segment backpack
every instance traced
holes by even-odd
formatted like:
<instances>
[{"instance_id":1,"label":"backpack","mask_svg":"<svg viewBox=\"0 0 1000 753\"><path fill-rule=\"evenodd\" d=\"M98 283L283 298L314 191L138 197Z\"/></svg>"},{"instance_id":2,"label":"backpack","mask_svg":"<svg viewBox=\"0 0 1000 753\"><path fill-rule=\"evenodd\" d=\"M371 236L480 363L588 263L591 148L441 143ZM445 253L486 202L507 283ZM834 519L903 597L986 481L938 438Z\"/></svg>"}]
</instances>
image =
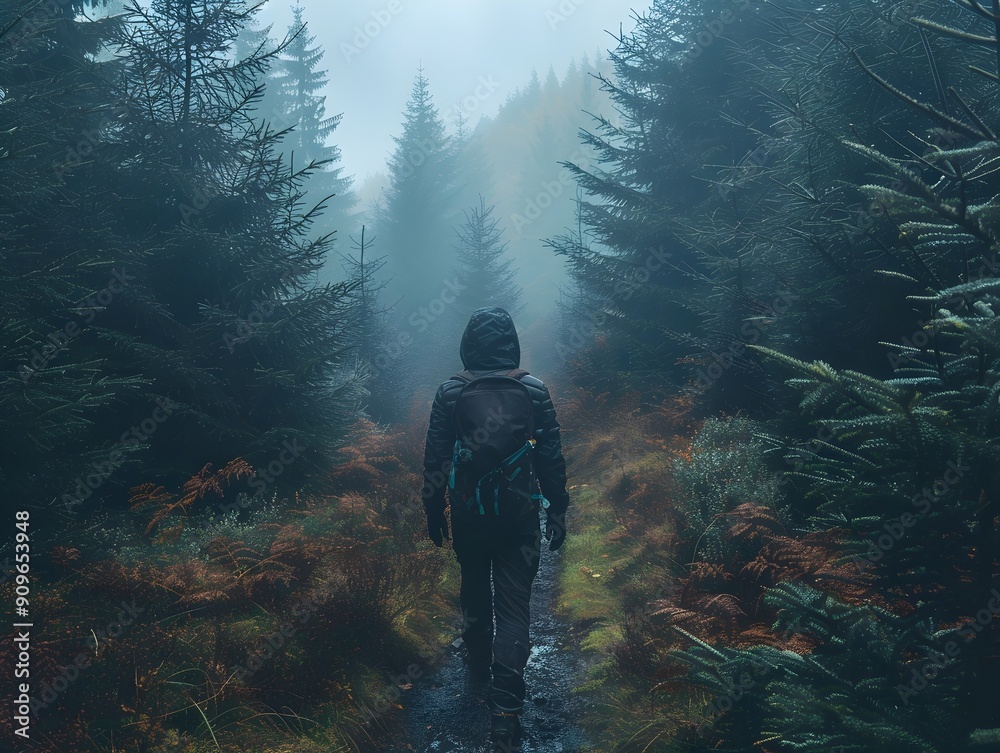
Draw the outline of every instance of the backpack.
<instances>
[{"instance_id":1,"label":"backpack","mask_svg":"<svg viewBox=\"0 0 1000 753\"><path fill-rule=\"evenodd\" d=\"M514 517L531 508L535 499L539 499L531 465L531 452L535 445L534 410L530 393L520 379L529 373L519 368L502 374L494 373L476 377L466 370L452 378L465 383L453 406L452 418L456 439L449 482L453 516L474 518L492 513L492 517L499 517L503 512Z\"/></svg>"}]
</instances>

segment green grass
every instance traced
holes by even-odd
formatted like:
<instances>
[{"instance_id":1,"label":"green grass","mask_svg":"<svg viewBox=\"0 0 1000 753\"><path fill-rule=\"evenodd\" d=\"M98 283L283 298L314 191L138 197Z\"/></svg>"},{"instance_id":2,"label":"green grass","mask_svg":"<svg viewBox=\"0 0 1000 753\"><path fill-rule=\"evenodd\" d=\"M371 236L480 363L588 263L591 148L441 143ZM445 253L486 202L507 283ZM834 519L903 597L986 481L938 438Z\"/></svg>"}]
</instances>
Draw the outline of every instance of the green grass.
<instances>
[{"instance_id":1,"label":"green grass","mask_svg":"<svg viewBox=\"0 0 1000 753\"><path fill-rule=\"evenodd\" d=\"M614 551L605 539L617 526L609 511L600 504L598 493L592 488L586 488L573 502L574 512L569 521L569 529L562 559L564 567L560 575L560 592L559 607L573 622L585 622L606 620L613 615L616 605L616 598L606 587L608 567L622 555Z\"/></svg>"},{"instance_id":2,"label":"green grass","mask_svg":"<svg viewBox=\"0 0 1000 753\"><path fill-rule=\"evenodd\" d=\"M643 581L654 571L664 566L663 562L646 562L652 553L633 541L617 520L608 495L619 474L601 474L602 469L589 469L600 482L595 485L583 484L573 490L567 537L559 575L559 610L581 634L579 645L588 660L587 675L580 678L574 692L585 696L592 704L584 723L593 741L593 750L605 752L618 749L619 744L650 723L650 686L643 679L623 673L619 668L613 651L623 638L624 611L622 604L622 586ZM634 478L650 478L666 472L663 452L648 452L635 455L627 467L618 469ZM664 750L669 741L657 741L650 750ZM656 553L653 559L659 559L664 553Z\"/></svg>"}]
</instances>

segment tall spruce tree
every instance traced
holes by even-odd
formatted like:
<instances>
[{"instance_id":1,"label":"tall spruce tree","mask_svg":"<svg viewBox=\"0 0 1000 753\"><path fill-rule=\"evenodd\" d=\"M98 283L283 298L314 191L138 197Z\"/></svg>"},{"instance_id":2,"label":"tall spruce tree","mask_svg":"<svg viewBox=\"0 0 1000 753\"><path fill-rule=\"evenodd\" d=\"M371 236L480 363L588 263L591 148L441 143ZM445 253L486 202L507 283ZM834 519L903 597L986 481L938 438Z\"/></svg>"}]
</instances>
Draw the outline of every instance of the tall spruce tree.
<instances>
[{"instance_id":1,"label":"tall spruce tree","mask_svg":"<svg viewBox=\"0 0 1000 753\"><path fill-rule=\"evenodd\" d=\"M739 71L722 39L706 46L698 42L706 28L723 16L732 20L727 35L739 40L774 34L740 2L721 0L699 4L656 0L647 14L637 19L636 30L621 37L611 56L615 76L599 76L621 117L620 122L597 116L594 129L581 132L583 143L595 152L597 165L591 168L574 161L567 163L585 194L580 210L590 231L585 240L576 232L565 233L547 242L567 260L574 282L585 289L582 299L594 302L576 328L574 341L589 341L601 373L611 379L675 390L690 378L690 370L677 366L678 361L717 350L718 333L699 332L700 304L709 292L702 284L711 263L690 240L691 218L714 211L717 194L708 164L735 164L755 147L755 136L730 118L718 115L733 99L741 109L740 118L756 122L763 112L734 85Z\"/></svg>"},{"instance_id":2,"label":"tall spruce tree","mask_svg":"<svg viewBox=\"0 0 1000 753\"><path fill-rule=\"evenodd\" d=\"M109 242L109 220L101 196L110 172L104 135L120 126L124 112L116 107L106 80L113 77L117 63L93 61L114 34L117 20L91 21L81 14L83 3L39 4L31 0L15 0L0 7L0 175L5 189L0 195L0 306L4 325L0 331L0 480L9 498L31 512L35 546L58 533L69 515L58 503L61 497L98 468L102 475L136 451L108 434L102 419L139 395L143 384L136 376L107 373L108 351L99 347L96 327L143 255L142 251ZM35 566L39 572L47 566L45 556Z\"/></svg>"},{"instance_id":3,"label":"tall spruce tree","mask_svg":"<svg viewBox=\"0 0 1000 753\"><path fill-rule=\"evenodd\" d=\"M254 119L253 106L262 93L258 81L277 51L232 62L232 44L256 11L235 0L154 0L148 8L133 2L118 42L123 63L114 94L128 109L109 136L109 154L115 168L100 194L108 202L103 211L114 231L108 246L145 251L127 295L100 319L99 335L114 358L104 371L109 376L140 376L148 385L143 396L104 418L109 436L147 420L159 403L172 406L169 418L141 437L143 468L115 473L114 488L144 480L177 484L211 462L216 468L239 456L266 472L256 479L267 487L279 482L274 470L281 464L280 483L298 483L322 470L336 454L356 405L350 321L352 284L317 285L330 240L328 236L311 237L315 214L301 214L303 188L316 166L293 170L279 157L276 133Z\"/></svg>"},{"instance_id":4,"label":"tall spruce tree","mask_svg":"<svg viewBox=\"0 0 1000 753\"><path fill-rule=\"evenodd\" d=\"M685 306L694 318L692 345L734 337L730 373L750 361L795 370L787 387L800 395L799 411L776 411L770 426L781 459L795 466L783 488L787 531L823 538L855 572L772 586L754 608L778 610L776 633L749 647L690 632L666 620L690 648L673 656L688 666L682 682L711 697L710 715L696 729L661 717L649 729L691 750L777 751L884 750L959 751L996 750L1000 722L990 687L1000 656L994 609L1000 609L995 472L1000 341L997 319L997 203L995 114L997 21L985 8L845 2L819 10L806 4L763 5L754 10L769 32L744 38L743 27L679 58L669 42L657 50L654 34L636 50L627 42L628 61L648 73L631 91L654 111L648 89L669 90L719 71L705 62L717 50L737 74L734 87L708 114L744 129L740 148L693 169L715 193L694 204L673 203L676 236L699 253L690 259L701 295ZM604 191L609 206L589 215L609 251L585 255L586 241L572 238L565 244L588 290L609 290L625 236L601 235L627 226L610 220L624 207L642 208L632 191ZM629 140L611 140L645 167L656 148L643 138L656 130L649 122ZM643 321L616 304L611 325L630 329ZM776 649L777 635L799 635L796 650ZM796 306L789 314L772 304L784 291ZM729 402L735 410L754 405L745 394ZM769 388L776 409L789 393ZM703 559L690 564L692 574L708 569ZM649 194L656 183L630 185ZM678 300L668 287L659 299ZM722 583L719 599L734 597Z\"/></svg>"},{"instance_id":5,"label":"tall spruce tree","mask_svg":"<svg viewBox=\"0 0 1000 753\"><path fill-rule=\"evenodd\" d=\"M449 325L439 341L441 347L455 347L474 310L486 306L498 306L507 310L516 321L523 308L522 293L516 281L517 271L508 255L499 218L494 216L495 206L487 204L481 195L478 206L473 206L464 212L465 221L455 229L457 261L455 271L462 288L454 303L449 307L447 320Z\"/></svg>"},{"instance_id":6,"label":"tall spruce tree","mask_svg":"<svg viewBox=\"0 0 1000 753\"><path fill-rule=\"evenodd\" d=\"M450 247L452 236L451 223L456 211L455 200L456 159L454 145L434 104L427 79L422 69L417 74L405 111L402 134L394 137L396 147L389 163L389 187L386 193L385 218L378 231L387 261L386 270L392 278L387 287L390 304L399 301L397 318L405 321L440 293L453 258ZM418 338L426 332L426 328L416 333Z\"/></svg>"},{"instance_id":7,"label":"tall spruce tree","mask_svg":"<svg viewBox=\"0 0 1000 753\"><path fill-rule=\"evenodd\" d=\"M328 73L320 68L325 53L304 21L304 10L299 4L292 8L293 20L288 30L289 43L280 54L271 71L268 84L270 91L265 112L271 116L271 126L277 130L293 129L282 139L280 150L290 164L301 167L315 162L321 168L312 175L305 192L306 201L315 204L324 202L323 213L317 224L320 229L346 239L354 230L352 214L356 198L352 189L351 179L343 174L340 149L330 141L341 121L342 115L328 117L326 113L326 97L322 92L329 84Z\"/></svg>"}]
</instances>

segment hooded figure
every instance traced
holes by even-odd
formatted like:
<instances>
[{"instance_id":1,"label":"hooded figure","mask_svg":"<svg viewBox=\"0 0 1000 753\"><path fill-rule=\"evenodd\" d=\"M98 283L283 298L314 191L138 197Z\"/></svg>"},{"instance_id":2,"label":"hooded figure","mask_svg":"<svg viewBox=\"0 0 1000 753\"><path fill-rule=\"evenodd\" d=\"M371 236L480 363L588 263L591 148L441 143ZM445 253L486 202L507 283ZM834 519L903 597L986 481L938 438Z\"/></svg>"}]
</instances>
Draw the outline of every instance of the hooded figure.
<instances>
[{"instance_id":1,"label":"hooded figure","mask_svg":"<svg viewBox=\"0 0 1000 753\"><path fill-rule=\"evenodd\" d=\"M461 339L460 354L466 371L440 385L434 400L425 447L423 499L428 521L428 535L440 547L450 534L444 508L457 436L453 415L455 403L464 386L474 378L490 374L509 375L521 381L530 396L535 443L530 455L530 483L542 490L530 507L511 499L508 508L524 513L483 517L479 522L455 513L458 500L448 497L452 505L453 546L461 568L461 604L464 616L462 637L467 650L466 658L474 677L484 680L492 675L490 695L492 739L502 747L519 744L521 735L520 719L525 693L523 674L529 655L529 605L531 586L538 569L541 539L538 497L547 499L545 536L552 551L560 548L565 537L565 514L569 501L559 427L549 392L542 381L520 369L520 343L511 317L503 308L491 307L475 310Z\"/></svg>"},{"instance_id":2,"label":"hooded figure","mask_svg":"<svg viewBox=\"0 0 1000 753\"><path fill-rule=\"evenodd\" d=\"M460 348L460 356L465 369L474 373L517 369L520 365L520 349L518 337L510 315L502 308L492 307L480 309L473 313L463 335Z\"/></svg>"}]
</instances>

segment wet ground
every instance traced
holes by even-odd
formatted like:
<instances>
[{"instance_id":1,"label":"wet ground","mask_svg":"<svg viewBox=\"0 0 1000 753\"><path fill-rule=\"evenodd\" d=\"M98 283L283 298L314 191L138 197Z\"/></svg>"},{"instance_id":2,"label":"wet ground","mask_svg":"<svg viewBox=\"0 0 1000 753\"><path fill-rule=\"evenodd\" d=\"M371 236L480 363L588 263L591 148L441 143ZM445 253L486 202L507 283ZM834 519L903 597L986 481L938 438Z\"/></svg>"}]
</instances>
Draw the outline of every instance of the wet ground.
<instances>
[{"instance_id":1,"label":"wet ground","mask_svg":"<svg viewBox=\"0 0 1000 753\"><path fill-rule=\"evenodd\" d=\"M575 645L567 624L555 616L558 554L543 549L541 564L533 585L531 635L532 649L525 675L528 690L523 717L524 741L520 749L524 753L578 753L585 750L585 737L579 723L584 717L586 702L582 697L572 695L571 691L583 669L583 658ZM486 687L471 681L459 649L451 651L438 670L417 681L401 700L409 736L406 745L394 747L390 753L489 753L489 722L486 701Z\"/></svg>"}]
</instances>

